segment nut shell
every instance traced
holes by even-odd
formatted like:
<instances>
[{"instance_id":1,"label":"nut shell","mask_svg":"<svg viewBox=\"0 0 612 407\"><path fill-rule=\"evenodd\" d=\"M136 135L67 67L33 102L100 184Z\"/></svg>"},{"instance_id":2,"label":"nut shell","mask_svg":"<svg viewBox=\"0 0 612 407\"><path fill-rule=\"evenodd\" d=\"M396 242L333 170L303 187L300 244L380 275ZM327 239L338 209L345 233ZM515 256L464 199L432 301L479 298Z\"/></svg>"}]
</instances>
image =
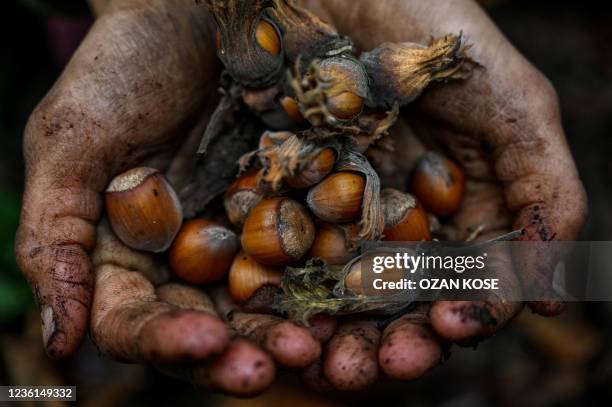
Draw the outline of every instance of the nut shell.
<instances>
[{"instance_id":1,"label":"nut shell","mask_svg":"<svg viewBox=\"0 0 612 407\"><path fill-rule=\"evenodd\" d=\"M269 265L285 265L300 259L309 249L313 243L315 232L314 224L306 209L298 202L286 197L274 197L276 198L265 199L252 209L244 224L243 232L241 241L243 249L258 262Z\"/></svg>"},{"instance_id":2,"label":"nut shell","mask_svg":"<svg viewBox=\"0 0 612 407\"><path fill-rule=\"evenodd\" d=\"M122 242L133 249L155 252L162 252L169 248L182 223L182 208L176 193L163 174L155 169L147 167L138 167L118 175L112 180L105 193L105 201L107 213L113 231Z\"/></svg>"},{"instance_id":3,"label":"nut shell","mask_svg":"<svg viewBox=\"0 0 612 407\"><path fill-rule=\"evenodd\" d=\"M330 97L327 101L327 107L334 116L342 120L350 120L357 116L362 111L364 103L364 99L358 95L347 91L336 96Z\"/></svg>"},{"instance_id":4,"label":"nut shell","mask_svg":"<svg viewBox=\"0 0 612 407\"><path fill-rule=\"evenodd\" d=\"M412 195L388 188L381 191L381 204L385 221L384 240L389 241L414 241L431 240L431 231L428 220L427 214L422 206Z\"/></svg>"},{"instance_id":5,"label":"nut shell","mask_svg":"<svg viewBox=\"0 0 612 407\"><path fill-rule=\"evenodd\" d=\"M261 288L268 285L280 286L284 270L280 267L267 266L258 263L250 256L244 252L240 252L235 258L231 266L228 278L228 287L230 296L238 303L243 303L253 296L256 291Z\"/></svg>"},{"instance_id":6,"label":"nut shell","mask_svg":"<svg viewBox=\"0 0 612 407\"><path fill-rule=\"evenodd\" d=\"M359 254L358 253L349 251L349 245L347 241L347 237L345 231L338 225L323 223L318 227L313 244L308 254L308 257L319 257L326 261L329 265L343 265Z\"/></svg>"},{"instance_id":7,"label":"nut shell","mask_svg":"<svg viewBox=\"0 0 612 407\"><path fill-rule=\"evenodd\" d=\"M278 33L272 24L267 21L262 19L260 20L256 29L255 36L258 43L262 48L268 52L273 55L278 55L281 50L281 42L280 37Z\"/></svg>"},{"instance_id":8,"label":"nut shell","mask_svg":"<svg viewBox=\"0 0 612 407\"><path fill-rule=\"evenodd\" d=\"M306 188L318 183L331 172L336 161L336 152L331 148L323 148L316 157L309 162L305 168L298 172L295 176L287 178L286 182L289 187L296 189Z\"/></svg>"},{"instance_id":9,"label":"nut shell","mask_svg":"<svg viewBox=\"0 0 612 407\"><path fill-rule=\"evenodd\" d=\"M357 173L346 171L333 173L328 176L320 183L311 189L308 194L307 199L308 206L317 217L327 222L334 223L345 223L356 219L361 215L363 196L366 184L365 177Z\"/></svg>"},{"instance_id":10,"label":"nut shell","mask_svg":"<svg viewBox=\"0 0 612 407\"><path fill-rule=\"evenodd\" d=\"M169 260L172 270L182 279L193 284L201 284L214 282L222 278L228 270L239 248L239 240L234 232L212 221L201 219L194 219L185 223L177 236L169 252Z\"/></svg>"},{"instance_id":11,"label":"nut shell","mask_svg":"<svg viewBox=\"0 0 612 407\"><path fill-rule=\"evenodd\" d=\"M280 104L291 120L297 124L304 124L306 121L301 112L299 108L299 105L295 98L287 96L283 96L279 101Z\"/></svg>"},{"instance_id":12,"label":"nut shell","mask_svg":"<svg viewBox=\"0 0 612 407\"><path fill-rule=\"evenodd\" d=\"M326 99L327 97L326 105L330 113L340 120L351 120L361 113L364 105L364 98L368 93L368 78L364 67L357 59L340 56L324 58L320 63L320 76L327 82Z\"/></svg>"},{"instance_id":13,"label":"nut shell","mask_svg":"<svg viewBox=\"0 0 612 407\"><path fill-rule=\"evenodd\" d=\"M350 268L345 277L344 283L347 290L351 293L355 295L359 295L364 293L362 282L362 261L360 260L353 263Z\"/></svg>"},{"instance_id":14,"label":"nut shell","mask_svg":"<svg viewBox=\"0 0 612 407\"><path fill-rule=\"evenodd\" d=\"M259 173L258 170L251 170L238 178L233 182L227 190L224 196L224 208L231 223L237 226L242 226L246 218L252 209L262 200L262 196L257 189L258 177Z\"/></svg>"},{"instance_id":15,"label":"nut shell","mask_svg":"<svg viewBox=\"0 0 612 407\"><path fill-rule=\"evenodd\" d=\"M413 172L411 180L412 191L428 211L440 216L448 216L454 214L459 208L463 200L465 188L465 178L463 172L456 164L444 157L431 151L424 154L417 163Z\"/></svg>"}]
</instances>

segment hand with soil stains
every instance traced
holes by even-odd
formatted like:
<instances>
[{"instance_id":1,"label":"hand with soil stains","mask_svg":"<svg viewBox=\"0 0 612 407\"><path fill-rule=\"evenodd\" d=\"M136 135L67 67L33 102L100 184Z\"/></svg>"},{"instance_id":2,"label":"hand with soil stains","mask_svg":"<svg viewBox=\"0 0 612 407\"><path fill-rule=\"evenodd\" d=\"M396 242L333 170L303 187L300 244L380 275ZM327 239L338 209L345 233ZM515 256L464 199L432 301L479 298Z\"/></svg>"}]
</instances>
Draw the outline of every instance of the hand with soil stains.
<instances>
[{"instance_id":1,"label":"hand with soil stains","mask_svg":"<svg viewBox=\"0 0 612 407\"><path fill-rule=\"evenodd\" d=\"M341 33L350 36L361 51L369 51L385 41L427 43L429 38L461 32L472 46L469 55L482 65L470 79L435 86L426 92L392 132L396 143L395 166L386 161L387 173L400 185L405 185L414 161L423 151L423 143L429 148L440 149L464 168L466 179L466 196L461 208L450 220L453 237L462 241L479 225L485 226L478 239L491 238L513 229L526 228L525 240L576 240L585 220L587 209L586 196L564 136L556 93L550 82L515 49L473 0L400 0L351 2L349 7L344 0L306 0L305 6L334 25ZM499 301L493 295L479 302L436 302L395 321L380 333L368 319L339 325L338 332L326 346L324 359L305 369L304 377L314 388L334 387L347 390L361 389L376 381L379 369L395 379L408 380L417 378L439 362L449 343L472 344L500 329L522 309L523 303ZM493 273L501 279L500 285L510 290L529 289L532 294L551 285L554 261L532 250L519 253L513 259L534 265L533 272L515 277L509 253L496 251L493 261L487 261ZM554 315L562 310L558 301L528 303L532 310L541 315Z\"/></svg>"},{"instance_id":2,"label":"hand with soil stains","mask_svg":"<svg viewBox=\"0 0 612 407\"><path fill-rule=\"evenodd\" d=\"M235 315L231 321L222 321L206 293L181 284L166 284L167 274L153 255L131 250L118 242L103 221L102 194L111 179L120 172L136 166L145 165L163 170L178 191L191 171L196 149L208 117L202 118L203 106L211 111L216 106L219 70L211 21L205 8L190 0L110 0L59 79L30 117L25 133L26 185L21 223L16 242L16 253L19 264L32 287L41 310L43 341L48 354L55 359L75 354L89 327L93 339L103 354L122 361L150 364L194 383L235 395L252 395L265 389L274 379L275 363L291 367L304 367L318 358L321 350L320 335L330 337L334 322L327 319L313 332L277 317L253 315Z\"/></svg>"},{"instance_id":3,"label":"hand with soil stains","mask_svg":"<svg viewBox=\"0 0 612 407\"><path fill-rule=\"evenodd\" d=\"M234 394L248 395L263 390L274 378L274 360L289 367L305 366L304 379L321 389L330 385L343 390L363 389L377 379L379 368L393 378L408 380L420 376L439 361L447 342L466 343L495 332L519 311L523 304L488 301L480 303L437 303L395 321L381 333L371 320L357 319L342 324L326 346L323 360L311 364L322 350L318 342L329 338L332 327L311 332L274 317L230 314L229 326L215 316L222 302L216 294L216 309L204 293L181 285L158 285L164 274L152 257L128 250L104 231L104 222L96 229L102 214L101 195L113 175L140 164L165 169L172 183L180 179L202 134L197 122L203 105L215 106L218 70L211 24L204 9L190 0L111 0L55 86L32 114L26 130L24 150L27 164L27 181L21 225L17 241L17 259L32 286L41 309L44 344L52 357L73 355L88 329L90 312L92 337L105 355L126 361L151 363L170 373ZM563 134L555 93L549 82L515 50L472 0L390 0L383 2L349 2L341 0L309 0L307 6L354 39L359 48L368 50L385 41L427 42L430 37L461 31L474 45L470 54L483 65L468 81L430 89L406 118L422 140L436 141L465 168L468 179L466 202L452 221L459 239L473 225L486 224L485 237L509 229L526 227L528 238L570 240L577 237L586 213L586 199ZM549 303L530 304L537 313L552 314L559 308ZM261 347L240 339L231 339L228 330L253 338ZM99 247L93 264L91 256L98 241L106 239L107 249ZM531 276L519 276L516 288L536 280ZM537 271L548 275L550 264L541 264ZM508 259L501 256L500 275L508 264ZM535 259L535 253L524 253L523 258Z\"/></svg>"}]
</instances>

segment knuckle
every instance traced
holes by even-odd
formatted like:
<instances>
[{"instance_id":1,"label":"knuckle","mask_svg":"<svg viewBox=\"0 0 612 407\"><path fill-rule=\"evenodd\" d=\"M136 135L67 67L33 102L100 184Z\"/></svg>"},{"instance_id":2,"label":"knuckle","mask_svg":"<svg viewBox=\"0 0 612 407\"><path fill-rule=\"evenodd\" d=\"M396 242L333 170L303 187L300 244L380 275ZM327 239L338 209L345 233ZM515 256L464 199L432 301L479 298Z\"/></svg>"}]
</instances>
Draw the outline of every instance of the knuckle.
<instances>
[{"instance_id":1,"label":"knuckle","mask_svg":"<svg viewBox=\"0 0 612 407\"><path fill-rule=\"evenodd\" d=\"M17 264L24 274L29 275L34 260L42 251L42 247L36 244L35 240L31 237L24 237L25 232L21 226L17 234L14 252L16 258Z\"/></svg>"}]
</instances>

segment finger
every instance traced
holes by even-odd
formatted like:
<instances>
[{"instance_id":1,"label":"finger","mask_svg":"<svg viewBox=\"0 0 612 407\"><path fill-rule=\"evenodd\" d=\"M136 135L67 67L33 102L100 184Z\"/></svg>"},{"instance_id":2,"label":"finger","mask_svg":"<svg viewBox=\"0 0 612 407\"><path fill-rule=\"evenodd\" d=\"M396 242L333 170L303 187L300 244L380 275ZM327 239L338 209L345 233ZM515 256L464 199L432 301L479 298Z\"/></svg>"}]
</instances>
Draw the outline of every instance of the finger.
<instances>
[{"instance_id":1,"label":"finger","mask_svg":"<svg viewBox=\"0 0 612 407\"><path fill-rule=\"evenodd\" d=\"M472 138L440 126L416 120L413 125L422 137L426 137L431 142L445 147L448 154L461 165L467 177L465 197L459 210L450 221L448 229L452 229L452 234L455 240L464 240L476 230L481 230L476 240L484 240L494 238L508 231L512 221L512 215L507 208L502 186L497 182L493 165L482 151L482 146ZM448 340L460 342L472 342L489 335L505 325L509 320L521 310L522 293L519 280L512 263L512 256L507 247L496 247L487 250L487 277L499 279L499 292L482 292L482 301L438 302L433 305L431 311L432 325L439 335Z\"/></svg>"},{"instance_id":2,"label":"finger","mask_svg":"<svg viewBox=\"0 0 612 407\"><path fill-rule=\"evenodd\" d=\"M525 240L545 241L554 240L575 240L584 223L587 211L586 196L564 136L556 93L550 82L520 55L475 2L466 0L457 2L431 1L425 6L418 1L362 2L350 13L345 13L342 1L312 1L329 14L339 30L351 36L362 49L370 49L385 41L408 41L427 42L427 37L462 32L472 45L468 54L486 68L476 70L471 79L430 89L420 100L419 107L427 116L472 137L481 144L493 159L496 179L505 185L504 192L508 208L514 216L514 229L526 228ZM519 269L531 271L520 275L525 295L539 299L549 299L554 267L562 253L544 253L535 246L522 248L514 257L520 262ZM532 303L535 312L549 313L560 308L552 304Z\"/></svg>"},{"instance_id":3,"label":"finger","mask_svg":"<svg viewBox=\"0 0 612 407\"><path fill-rule=\"evenodd\" d=\"M155 291L159 300L187 310L195 310L207 313L216 317L217 315L212 301L208 295L198 288L196 287L181 283L169 283L157 287Z\"/></svg>"},{"instance_id":4,"label":"finger","mask_svg":"<svg viewBox=\"0 0 612 407\"><path fill-rule=\"evenodd\" d=\"M430 311L431 323L438 335L448 340L459 343L472 344L492 334L507 324L522 308L520 284L514 272L511 255L506 246L494 246L487 249L487 278L497 279L501 290L478 293L482 300L474 301L439 301L434 303ZM497 236L502 233L494 231L479 237L484 240Z\"/></svg>"},{"instance_id":5,"label":"finger","mask_svg":"<svg viewBox=\"0 0 612 407\"><path fill-rule=\"evenodd\" d=\"M189 381L197 386L219 391L236 396L251 396L259 393L268 387L273 381L275 374L275 366L270 356L260 348L249 342L239 338L232 341L222 353L211 361L196 367L171 368L166 371ZM185 309L190 309L217 315L211 298L201 290L195 287L178 283L170 283L157 288L158 299Z\"/></svg>"},{"instance_id":6,"label":"finger","mask_svg":"<svg viewBox=\"0 0 612 407\"><path fill-rule=\"evenodd\" d=\"M32 287L41 310L43 338L47 352L55 358L73 354L85 335L92 295L93 271L89 256L95 242L95 225L100 218L101 204L100 195L109 180L109 175L142 159L160 146L188 115L194 112L199 101L216 88L208 78L215 76L214 54L205 27L206 19L204 9L188 2L156 2L154 7L148 2L121 2L121 7L111 5L98 20L75 54L62 76L31 116L25 132L24 147L26 166L26 187L20 227L16 241L16 258ZM173 75L184 67L189 74ZM160 100L164 100L164 108L160 109ZM175 27L190 27L180 31ZM160 43L153 38L165 38Z\"/></svg>"},{"instance_id":7,"label":"finger","mask_svg":"<svg viewBox=\"0 0 612 407\"><path fill-rule=\"evenodd\" d=\"M325 392L333 390L333 386L325 376L323 365L322 361L320 359L305 368L302 372L302 379L307 386L311 389L318 392Z\"/></svg>"},{"instance_id":8,"label":"finger","mask_svg":"<svg viewBox=\"0 0 612 407\"><path fill-rule=\"evenodd\" d=\"M267 353L248 341L239 338L232 341L224 352L212 362L189 370L187 374L189 379L194 385L212 389L235 396L247 397L257 395L269 387L275 378L275 366L273 360Z\"/></svg>"},{"instance_id":9,"label":"finger","mask_svg":"<svg viewBox=\"0 0 612 407\"><path fill-rule=\"evenodd\" d=\"M230 326L237 334L251 339L259 344L271 354L277 362L284 366L298 368L306 367L317 359L321 353L321 346L319 341L315 339L308 329L276 316L263 314L250 314L237 311L229 322Z\"/></svg>"},{"instance_id":10,"label":"finger","mask_svg":"<svg viewBox=\"0 0 612 407\"><path fill-rule=\"evenodd\" d=\"M336 330L337 326L337 320L335 317L322 313L320 313L310 318L308 328L313 336L321 343L326 343L332 337Z\"/></svg>"},{"instance_id":11,"label":"finger","mask_svg":"<svg viewBox=\"0 0 612 407\"><path fill-rule=\"evenodd\" d=\"M400 380L413 380L420 377L433 367L440 363L442 356L442 342L427 322L426 310L422 311L404 316L393 322L383 332L380 348L378 352L378 361L383 372L392 378Z\"/></svg>"},{"instance_id":12,"label":"finger","mask_svg":"<svg viewBox=\"0 0 612 407\"><path fill-rule=\"evenodd\" d=\"M105 258L107 262L96 265L95 291L92 309L91 324L92 338L102 353L114 359L133 362L164 363L183 361L202 360L219 353L228 345L229 333L223 322L213 315L213 311L205 297L183 285L173 285L159 290L165 301L159 299L151 282L137 269L128 270L124 264L137 264L129 255L138 253L127 249L96 258ZM100 234L108 233L101 226ZM190 304L197 309L188 308Z\"/></svg>"},{"instance_id":13,"label":"finger","mask_svg":"<svg viewBox=\"0 0 612 407\"><path fill-rule=\"evenodd\" d=\"M317 359L321 353L321 344L307 328L273 315L251 313L243 312L231 299L225 287L217 286L211 290L211 295L219 314L223 316L233 331L238 335L249 338L269 352L277 362L284 366L298 368L307 366ZM324 335L328 334L333 322L323 317L323 320L316 323L316 329Z\"/></svg>"},{"instance_id":14,"label":"finger","mask_svg":"<svg viewBox=\"0 0 612 407\"><path fill-rule=\"evenodd\" d=\"M378 374L377 347L380 341L380 333L373 321L357 321L344 322L340 325L336 334L327 344L323 367L325 376L334 387L340 390L346 390L353 391L363 389L376 381Z\"/></svg>"},{"instance_id":15,"label":"finger","mask_svg":"<svg viewBox=\"0 0 612 407\"><path fill-rule=\"evenodd\" d=\"M113 264L117 262L124 268L130 270L137 270L153 284L158 285L167 282L170 277L170 273L167 267L163 263L158 261L154 256L147 252L136 251L129 248L119 241L109 225L108 221L104 218L97 227L98 232L97 237L96 248L92 255L92 260L94 268L105 264Z\"/></svg>"},{"instance_id":16,"label":"finger","mask_svg":"<svg viewBox=\"0 0 612 407\"><path fill-rule=\"evenodd\" d=\"M16 259L32 288L41 311L43 343L47 352L51 357L60 358L74 353L80 344L86 332L92 295L93 273L89 255L95 243L95 225L101 213L101 201L97 191L102 188L105 179L103 167L96 167L96 163L78 162L60 162L40 164L33 168L30 164L26 177L26 190L24 195L21 222L16 238ZM26 146L28 136L33 130L26 130Z\"/></svg>"}]
</instances>

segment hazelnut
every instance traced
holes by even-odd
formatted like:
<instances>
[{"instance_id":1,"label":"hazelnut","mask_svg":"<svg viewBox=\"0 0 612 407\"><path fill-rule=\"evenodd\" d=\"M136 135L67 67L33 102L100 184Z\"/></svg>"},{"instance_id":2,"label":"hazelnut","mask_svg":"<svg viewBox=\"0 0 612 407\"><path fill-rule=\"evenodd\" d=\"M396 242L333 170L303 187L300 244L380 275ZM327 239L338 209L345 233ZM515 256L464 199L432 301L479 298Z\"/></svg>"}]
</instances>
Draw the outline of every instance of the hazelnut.
<instances>
[{"instance_id":1,"label":"hazelnut","mask_svg":"<svg viewBox=\"0 0 612 407\"><path fill-rule=\"evenodd\" d=\"M202 219L193 219L184 224L171 247L169 254L169 260L172 270L182 279L193 284L201 284L214 282L222 278L228 270L239 247L239 240L235 233L228 229L211 221Z\"/></svg>"},{"instance_id":2,"label":"hazelnut","mask_svg":"<svg viewBox=\"0 0 612 407\"><path fill-rule=\"evenodd\" d=\"M283 267L266 266L257 262L250 256L244 252L240 252L235 258L231 266L228 277L228 287L230 296L238 303L243 303L253 296L257 290L267 285L280 286L283 274Z\"/></svg>"},{"instance_id":3,"label":"hazelnut","mask_svg":"<svg viewBox=\"0 0 612 407\"><path fill-rule=\"evenodd\" d=\"M336 152L331 148L323 148L313 159L309 161L305 167L298 172L295 176L286 178L286 182L289 187L296 189L306 188L318 183L327 175L331 172L336 161Z\"/></svg>"},{"instance_id":4,"label":"hazelnut","mask_svg":"<svg viewBox=\"0 0 612 407\"><path fill-rule=\"evenodd\" d=\"M428 211L440 216L446 216L454 214L459 208L463 199L465 187L465 178L463 172L456 164L444 157L431 151L424 154L417 163L413 172L411 180L412 191Z\"/></svg>"},{"instance_id":5,"label":"hazelnut","mask_svg":"<svg viewBox=\"0 0 612 407\"><path fill-rule=\"evenodd\" d=\"M364 291L362 283L362 261L358 260L353 263L346 274L344 282L347 291L353 295L357 295L364 294Z\"/></svg>"},{"instance_id":6,"label":"hazelnut","mask_svg":"<svg viewBox=\"0 0 612 407\"><path fill-rule=\"evenodd\" d=\"M309 252L308 257L317 257L321 258L331 265L344 265L358 254L350 251L349 250L349 245L347 241L347 236L345 230L341 227L337 225L326 223L322 223L317 229L313 244Z\"/></svg>"},{"instance_id":7,"label":"hazelnut","mask_svg":"<svg viewBox=\"0 0 612 407\"><path fill-rule=\"evenodd\" d=\"M312 220L306 209L298 202L286 197L277 197L263 200L253 208L245 221L241 240L243 249L259 263L271 265L284 265L300 259L310 248L314 240L315 228Z\"/></svg>"},{"instance_id":8,"label":"hazelnut","mask_svg":"<svg viewBox=\"0 0 612 407\"><path fill-rule=\"evenodd\" d=\"M259 21L256 29L255 36L258 43L262 48L268 52L273 55L278 55L281 50L281 40L279 35L277 31L273 25L269 22L263 19Z\"/></svg>"},{"instance_id":9,"label":"hazelnut","mask_svg":"<svg viewBox=\"0 0 612 407\"><path fill-rule=\"evenodd\" d=\"M262 196L257 189L259 174L258 170L252 170L247 172L235 180L226 191L223 202L226 213L231 223L239 227L242 226L246 218L254 206L261 202Z\"/></svg>"},{"instance_id":10,"label":"hazelnut","mask_svg":"<svg viewBox=\"0 0 612 407\"><path fill-rule=\"evenodd\" d=\"M176 193L162 173L155 169L146 167L138 167L125 172L115 177L108 186L105 195L106 209L113 231L123 243L134 249L155 252L165 251L170 245L181 227L182 219L182 210L180 202Z\"/></svg>"},{"instance_id":11,"label":"hazelnut","mask_svg":"<svg viewBox=\"0 0 612 407\"><path fill-rule=\"evenodd\" d=\"M305 119L302 114L299 108L299 105L295 98L287 96L283 96L279 101L280 105L292 121L298 124L305 124Z\"/></svg>"},{"instance_id":12,"label":"hazelnut","mask_svg":"<svg viewBox=\"0 0 612 407\"><path fill-rule=\"evenodd\" d=\"M340 171L327 176L322 182L310 189L307 198L307 203L309 207L316 216L322 220L333 223L345 223L356 219L361 215L363 196L366 184L365 176L357 173L348 171Z\"/></svg>"},{"instance_id":13,"label":"hazelnut","mask_svg":"<svg viewBox=\"0 0 612 407\"><path fill-rule=\"evenodd\" d=\"M414 197L407 193L403 193L394 189L389 188L381 191L381 205L385 221L384 240L391 241L412 241L431 240L431 236L427 213Z\"/></svg>"}]
</instances>

